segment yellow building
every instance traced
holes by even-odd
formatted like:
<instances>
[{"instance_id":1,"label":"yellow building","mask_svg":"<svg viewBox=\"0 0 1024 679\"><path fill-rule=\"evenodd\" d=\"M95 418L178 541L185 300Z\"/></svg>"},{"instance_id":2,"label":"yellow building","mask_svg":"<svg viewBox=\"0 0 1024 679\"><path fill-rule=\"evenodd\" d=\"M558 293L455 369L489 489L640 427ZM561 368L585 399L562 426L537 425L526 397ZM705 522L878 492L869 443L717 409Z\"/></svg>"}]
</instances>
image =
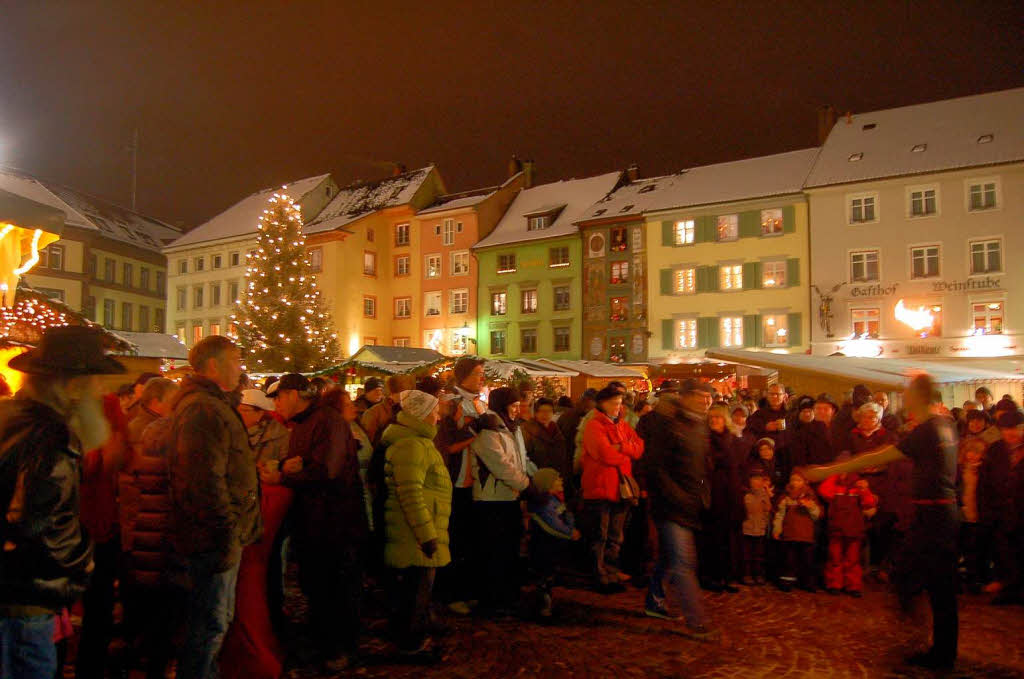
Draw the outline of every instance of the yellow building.
<instances>
[{"instance_id":1,"label":"yellow building","mask_svg":"<svg viewBox=\"0 0 1024 679\"><path fill-rule=\"evenodd\" d=\"M100 199L54 183L6 170L0 174L0 188L62 211L67 216L61 238L41 251L38 264L24 278L29 285L111 329L145 332L164 332L166 315L166 259L160 250L163 246L181 235L179 229Z\"/></svg>"},{"instance_id":2,"label":"yellow building","mask_svg":"<svg viewBox=\"0 0 1024 679\"><path fill-rule=\"evenodd\" d=\"M747 347L788 353L805 351L808 345L808 210L801 187L819 150L810 149L690 169L655 181L646 198L645 216L648 248L648 305L650 337L649 354L651 363L687 363L701 360L706 349L721 347Z\"/></svg>"}]
</instances>

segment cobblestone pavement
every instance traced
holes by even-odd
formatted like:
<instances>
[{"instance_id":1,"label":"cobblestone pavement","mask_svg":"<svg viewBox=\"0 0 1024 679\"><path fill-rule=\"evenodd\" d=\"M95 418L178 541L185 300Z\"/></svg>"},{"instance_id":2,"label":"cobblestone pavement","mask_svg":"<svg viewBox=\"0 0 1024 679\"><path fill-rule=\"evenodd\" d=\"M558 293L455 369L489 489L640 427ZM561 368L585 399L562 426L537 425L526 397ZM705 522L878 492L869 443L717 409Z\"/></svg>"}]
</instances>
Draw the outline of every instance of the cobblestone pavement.
<instances>
[{"instance_id":1,"label":"cobblestone pavement","mask_svg":"<svg viewBox=\"0 0 1024 679\"><path fill-rule=\"evenodd\" d=\"M896 608L895 597L878 587L869 590L863 599L796 592L787 594L768 586L742 589L738 594L705 594L715 625L721 629L721 641L702 644L679 635L679 623L649 619L642 615L643 591L636 589L608 597L583 589L556 589L556 622L546 625L520 621L495 622L473 618L445 618L453 633L443 639L444 658L434 667L400 665L387 644L372 631L364 649L368 659L343 676L403 678L458 677L751 677L930 677L934 674L902 665L902 657L927 645L926 631L929 620L926 604L909 619ZM960 599L961 622L960 659L953 677L1024 677L1024 609L1017 607L991 607L984 596L965 596ZM290 670L291 679L308 679L325 676L301 670Z\"/></svg>"}]
</instances>

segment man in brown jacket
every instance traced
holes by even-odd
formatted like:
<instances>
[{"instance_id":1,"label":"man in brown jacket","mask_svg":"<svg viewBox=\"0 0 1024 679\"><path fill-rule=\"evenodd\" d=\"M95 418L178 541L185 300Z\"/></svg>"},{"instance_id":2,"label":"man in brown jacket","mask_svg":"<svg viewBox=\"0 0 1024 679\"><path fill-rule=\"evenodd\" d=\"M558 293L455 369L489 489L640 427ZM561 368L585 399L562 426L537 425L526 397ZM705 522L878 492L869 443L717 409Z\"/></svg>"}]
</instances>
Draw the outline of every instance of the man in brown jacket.
<instances>
[{"instance_id":1,"label":"man in brown jacket","mask_svg":"<svg viewBox=\"0 0 1024 679\"><path fill-rule=\"evenodd\" d=\"M363 413L359 421L362 427L374 448L379 444L383 432L389 424L395 422L400 411L400 397L402 393L415 388L415 381L412 375L393 375L387 379L388 395L377 404L372 406Z\"/></svg>"},{"instance_id":2,"label":"man in brown jacket","mask_svg":"<svg viewBox=\"0 0 1024 679\"><path fill-rule=\"evenodd\" d=\"M261 534L258 476L246 429L229 396L238 384L241 373L241 351L226 337L215 335L198 342L190 351L189 361L196 373L186 378L173 407L169 434L168 463L171 503L171 536L175 549L185 557L192 588L188 598L187 635L179 660L178 679L217 677L217 656L235 610L235 586L243 547L255 542Z\"/></svg>"}]
</instances>

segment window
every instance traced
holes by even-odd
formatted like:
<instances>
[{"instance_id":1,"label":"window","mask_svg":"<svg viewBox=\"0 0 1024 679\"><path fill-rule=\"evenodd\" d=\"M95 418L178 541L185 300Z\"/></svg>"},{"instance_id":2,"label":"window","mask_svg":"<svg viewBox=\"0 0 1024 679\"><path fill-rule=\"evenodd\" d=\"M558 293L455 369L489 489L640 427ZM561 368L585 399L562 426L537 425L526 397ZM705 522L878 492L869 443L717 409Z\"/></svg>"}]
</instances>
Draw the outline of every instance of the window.
<instances>
[{"instance_id":1,"label":"window","mask_svg":"<svg viewBox=\"0 0 1024 679\"><path fill-rule=\"evenodd\" d=\"M240 252L233 252L229 254L229 261L231 267L235 267L240 265Z\"/></svg>"},{"instance_id":2,"label":"window","mask_svg":"<svg viewBox=\"0 0 1024 679\"><path fill-rule=\"evenodd\" d=\"M425 316L437 316L441 315L441 291L425 292L424 299Z\"/></svg>"},{"instance_id":3,"label":"window","mask_svg":"<svg viewBox=\"0 0 1024 679\"><path fill-rule=\"evenodd\" d=\"M695 268L685 268L676 270L673 275L673 288L674 294L690 294L695 292Z\"/></svg>"},{"instance_id":4,"label":"window","mask_svg":"<svg viewBox=\"0 0 1024 679\"><path fill-rule=\"evenodd\" d=\"M457 222L456 227L456 232L458 233L462 233L463 231L463 223L461 222Z\"/></svg>"},{"instance_id":5,"label":"window","mask_svg":"<svg viewBox=\"0 0 1024 679\"><path fill-rule=\"evenodd\" d=\"M554 330L554 351L559 352L565 352L570 351L571 347L570 332L570 328L566 327L556 327Z\"/></svg>"},{"instance_id":6,"label":"window","mask_svg":"<svg viewBox=\"0 0 1024 679\"><path fill-rule=\"evenodd\" d=\"M876 307L872 308L851 309L851 325L852 333L855 338L868 339L878 339L880 330L880 309Z\"/></svg>"},{"instance_id":7,"label":"window","mask_svg":"<svg viewBox=\"0 0 1024 679\"><path fill-rule=\"evenodd\" d=\"M210 289L211 293L210 300L210 304L215 307L221 305L221 293L222 287L220 282L210 283Z\"/></svg>"},{"instance_id":8,"label":"window","mask_svg":"<svg viewBox=\"0 0 1024 679\"><path fill-rule=\"evenodd\" d=\"M769 236L778 235L783 232L783 214L781 209L769 209L761 211L761 236Z\"/></svg>"},{"instance_id":9,"label":"window","mask_svg":"<svg viewBox=\"0 0 1024 679\"><path fill-rule=\"evenodd\" d=\"M89 274L92 279L96 279L98 275L97 258L96 254L91 254L88 259L87 265L88 269L87 273Z\"/></svg>"},{"instance_id":10,"label":"window","mask_svg":"<svg viewBox=\"0 0 1024 679\"><path fill-rule=\"evenodd\" d=\"M913 189L909 192L910 214L911 217L917 217L933 215L937 213L937 193L935 188L923 188L919 189Z\"/></svg>"},{"instance_id":11,"label":"window","mask_svg":"<svg viewBox=\"0 0 1024 679\"><path fill-rule=\"evenodd\" d=\"M394 346L398 347L405 348L410 346L410 339L407 337L395 337L393 341Z\"/></svg>"},{"instance_id":12,"label":"window","mask_svg":"<svg viewBox=\"0 0 1024 679\"><path fill-rule=\"evenodd\" d=\"M676 330L675 347L681 349L693 349L697 347L697 318L691 319L683 319L678 321L676 325Z\"/></svg>"},{"instance_id":13,"label":"window","mask_svg":"<svg viewBox=\"0 0 1024 679\"><path fill-rule=\"evenodd\" d=\"M150 311L149 307L140 305L139 310L139 331L144 332L151 332L150 323Z\"/></svg>"},{"instance_id":14,"label":"window","mask_svg":"<svg viewBox=\"0 0 1024 679\"><path fill-rule=\"evenodd\" d=\"M521 353L537 353L537 329L521 329Z\"/></svg>"},{"instance_id":15,"label":"window","mask_svg":"<svg viewBox=\"0 0 1024 679\"><path fill-rule=\"evenodd\" d=\"M210 327L210 335L221 335L221 326L219 322L211 322Z\"/></svg>"},{"instance_id":16,"label":"window","mask_svg":"<svg viewBox=\"0 0 1024 679\"><path fill-rule=\"evenodd\" d=\"M375 230L371 227L367 227L366 238L367 242L371 243L375 242Z\"/></svg>"},{"instance_id":17,"label":"window","mask_svg":"<svg viewBox=\"0 0 1024 679\"><path fill-rule=\"evenodd\" d=\"M34 288L34 289L50 298L61 302L65 302L65 291L61 289L58 289L39 287Z\"/></svg>"},{"instance_id":18,"label":"window","mask_svg":"<svg viewBox=\"0 0 1024 679\"><path fill-rule=\"evenodd\" d=\"M155 312L154 331L156 332L163 333L165 329L165 310L158 308Z\"/></svg>"},{"instance_id":19,"label":"window","mask_svg":"<svg viewBox=\"0 0 1024 679\"><path fill-rule=\"evenodd\" d=\"M150 271L148 267L140 267L140 288L144 290L150 290Z\"/></svg>"},{"instance_id":20,"label":"window","mask_svg":"<svg viewBox=\"0 0 1024 679\"><path fill-rule=\"evenodd\" d=\"M784 347L789 345L788 336L788 318L786 314L769 314L763 316L763 328L764 346L769 347Z\"/></svg>"},{"instance_id":21,"label":"window","mask_svg":"<svg viewBox=\"0 0 1024 679\"><path fill-rule=\"evenodd\" d=\"M394 317L398 319L411 318L411 298L407 297L400 297L394 299Z\"/></svg>"},{"instance_id":22,"label":"window","mask_svg":"<svg viewBox=\"0 0 1024 679\"><path fill-rule=\"evenodd\" d=\"M371 276L376 276L377 270L377 264L376 253L371 251L364 251L364 275Z\"/></svg>"},{"instance_id":23,"label":"window","mask_svg":"<svg viewBox=\"0 0 1024 679\"><path fill-rule=\"evenodd\" d=\"M939 245L912 247L910 251L911 257L911 278L917 279L922 278L936 277L939 276Z\"/></svg>"},{"instance_id":24,"label":"window","mask_svg":"<svg viewBox=\"0 0 1024 679\"><path fill-rule=\"evenodd\" d=\"M193 308L197 309L202 307L204 302L204 288L201 284L193 287Z\"/></svg>"},{"instance_id":25,"label":"window","mask_svg":"<svg viewBox=\"0 0 1024 679\"><path fill-rule=\"evenodd\" d=\"M122 329L131 331L133 328L133 307L131 303L125 302L122 305Z\"/></svg>"},{"instance_id":26,"label":"window","mask_svg":"<svg viewBox=\"0 0 1024 679\"><path fill-rule=\"evenodd\" d=\"M628 306L628 297L612 297L610 305L610 321L625 321L629 319Z\"/></svg>"},{"instance_id":27,"label":"window","mask_svg":"<svg viewBox=\"0 0 1024 679\"><path fill-rule=\"evenodd\" d=\"M491 315L505 315L507 312L507 296L506 292L491 292Z\"/></svg>"},{"instance_id":28,"label":"window","mask_svg":"<svg viewBox=\"0 0 1024 679\"><path fill-rule=\"evenodd\" d=\"M1002 271L1001 243L1001 239L990 239L992 240L974 241L970 242L971 262L971 274L997 273Z\"/></svg>"},{"instance_id":29,"label":"window","mask_svg":"<svg viewBox=\"0 0 1024 679\"><path fill-rule=\"evenodd\" d=\"M570 287L566 285L561 285L553 287L554 299L554 311L564 311L570 309L571 299Z\"/></svg>"},{"instance_id":30,"label":"window","mask_svg":"<svg viewBox=\"0 0 1024 679\"><path fill-rule=\"evenodd\" d=\"M445 245L453 245L454 241L454 219L449 218L443 221L442 244Z\"/></svg>"},{"instance_id":31,"label":"window","mask_svg":"<svg viewBox=\"0 0 1024 679\"><path fill-rule=\"evenodd\" d=\"M941 337L942 323L942 306L937 304L931 304L926 301L907 300L905 304L905 309L920 317L914 319L916 327L912 326L912 330L915 336L922 338L935 337ZM925 327L920 327L929 317L932 325Z\"/></svg>"},{"instance_id":32,"label":"window","mask_svg":"<svg viewBox=\"0 0 1024 679\"><path fill-rule=\"evenodd\" d=\"M693 219L677 221L674 226L674 241L675 245L680 245L693 244L695 241L695 223Z\"/></svg>"},{"instance_id":33,"label":"window","mask_svg":"<svg viewBox=\"0 0 1024 679\"><path fill-rule=\"evenodd\" d=\"M424 276L428 279L436 279L441 277L441 272L442 266L440 254L431 254L425 256L425 267Z\"/></svg>"},{"instance_id":34,"label":"window","mask_svg":"<svg viewBox=\"0 0 1024 679\"><path fill-rule=\"evenodd\" d=\"M363 296L363 316L367 318L376 318L376 298L372 296Z\"/></svg>"},{"instance_id":35,"label":"window","mask_svg":"<svg viewBox=\"0 0 1024 679\"><path fill-rule=\"evenodd\" d=\"M538 293L536 289L531 289L521 291L521 309L522 313L533 313L537 312L538 306Z\"/></svg>"},{"instance_id":36,"label":"window","mask_svg":"<svg viewBox=\"0 0 1024 679\"><path fill-rule=\"evenodd\" d=\"M720 326L720 341L722 347L743 347L743 318L739 316L727 316L720 318L719 322Z\"/></svg>"},{"instance_id":37,"label":"window","mask_svg":"<svg viewBox=\"0 0 1024 679\"><path fill-rule=\"evenodd\" d=\"M549 267L553 268L562 267L566 267L570 265L569 254L569 248L566 246L560 247L550 248L549 253Z\"/></svg>"},{"instance_id":38,"label":"window","mask_svg":"<svg viewBox=\"0 0 1024 679\"><path fill-rule=\"evenodd\" d=\"M629 282L629 263L626 261L617 261L611 263L610 281L609 282L613 284Z\"/></svg>"},{"instance_id":39,"label":"window","mask_svg":"<svg viewBox=\"0 0 1024 679\"><path fill-rule=\"evenodd\" d=\"M972 320L973 334L1001 334L1003 330L1004 307L1003 302L990 302L976 303L972 304Z\"/></svg>"},{"instance_id":40,"label":"window","mask_svg":"<svg viewBox=\"0 0 1024 679\"><path fill-rule=\"evenodd\" d=\"M609 344L609 362L622 363L627 360L626 343L626 339L621 337L616 338L611 338Z\"/></svg>"},{"instance_id":41,"label":"window","mask_svg":"<svg viewBox=\"0 0 1024 679\"><path fill-rule=\"evenodd\" d=\"M502 254L498 256L497 273L508 273L516 271L516 254Z\"/></svg>"},{"instance_id":42,"label":"window","mask_svg":"<svg viewBox=\"0 0 1024 679\"><path fill-rule=\"evenodd\" d=\"M200 324L193 326L193 343L199 343L203 338L203 326Z\"/></svg>"},{"instance_id":43,"label":"window","mask_svg":"<svg viewBox=\"0 0 1024 679\"><path fill-rule=\"evenodd\" d=\"M46 268L54 270L63 270L64 258L65 251L63 245L52 244L41 253L41 264Z\"/></svg>"},{"instance_id":44,"label":"window","mask_svg":"<svg viewBox=\"0 0 1024 679\"><path fill-rule=\"evenodd\" d=\"M611 239L610 250L614 252L622 252L626 251L628 247L627 240L627 228L622 227L611 228Z\"/></svg>"},{"instance_id":45,"label":"window","mask_svg":"<svg viewBox=\"0 0 1024 679\"><path fill-rule=\"evenodd\" d=\"M876 204L877 196L872 195L854 197L850 198L849 217L849 223L859 223L872 222L876 220Z\"/></svg>"},{"instance_id":46,"label":"window","mask_svg":"<svg viewBox=\"0 0 1024 679\"><path fill-rule=\"evenodd\" d=\"M407 224L397 224L395 227L395 246L407 246L410 242L410 225L406 223Z\"/></svg>"},{"instance_id":47,"label":"window","mask_svg":"<svg viewBox=\"0 0 1024 679\"><path fill-rule=\"evenodd\" d=\"M307 253L310 269L312 272L317 273L322 271L323 257L323 251L321 247L316 247L308 249Z\"/></svg>"},{"instance_id":48,"label":"window","mask_svg":"<svg viewBox=\"0 0 1024 679\"><path fill-rule=\"evenodd\" d=\"M451 253L451 275L456 276L464 276L469 274L470 258L469 252L465 251Z\"/></svg>"},{"instance_id":49,"label":"window","mask_svg":"<svg viewBox=\"0 0 1024 679\"><path fill-rule=\"evenodd\" d=\"M223 259L222 255L213 255L212 258L212 269L218 269L222 268L223 263ZM220 334L218 333L212 333L212 330L210 334Z\"/></svg>"},{"instance_id":50,"label":"window","mask_svg":"<svg viewBox=\"0 0 1024 679\"><path fill-rule=\"evenodd\" d=\"M460 289L450 291L450 313L455 314L465 314L468 310L468 303L469 293L467 289Z\"/></svg>"},{"instance_id":51,"label":"window","mask_svg":"<svg viewBox=\"0 0 1024 679\"><path fill-rule=\"evenodd\" d=\"M178 287L176 291L176 308L178 311L182 311L186 309L187 299L187 293L185 287Z\"/></svg>"},{"instance_id":52,"label":"window","mask_svg":"<svg viewBox=\"0 0 1024 679\"><path fill-rule=\"evenodd\" d=\"M400 255L395 258L395 276L409 276L410 261L410 257L407 255Z\"/></svg>"},{"instance_id":53,"label":"window","mask_svg":"<svg viewBox=\"0 0 1024 679\"><path fill-rule=\"evenodd\" d=\"M88 296L86 299L85 308L84 310L88 318L93 321L98 321L96 314L96 299L92 296Z\"/></svg>"},{"instance_id":54,"label":"window","mask_svg":"<svg viewBox=\"0 0 1024 679\"><path fill-rule=\"evenodd\" d=\"M116 263L114 259L105 258L104 263L104 281L111 283L116 282Z\"/></svg>"},{"instance_id":55,"label":"window","mask_svg":"<svg viewBox=\"0 0 1024 679\"><path fill-rule=\"evenodd\" d=\"M166 290L166 276L165 272L161 271L156 271L156 283L157 291L161 296L165 294Z\"/></svg>"},{"instance_id":56,"label":"window","mask_svg":"<svg viewBox=\"0 0 1024 679\"><path fill-rule=\"evenodd\" d=\"M726 265L720 267L720 290L738 290L743 288L742 264Z\"/></svg>"},{"instance_id":57,"label":"window","mask_svg":"<svg viewBox=\"0 0 1024 679\"><path fill-rule=\"evenodd\" d=\"M439 224L435 225L434 230L435 235L440 235L441 233L441 226L442 225Z\"/></svg>"},{"instance_id":58,"label":"window","mask_svg":"<svg viewBox=\"0 0 1024 679\"><path fill-rule=\"evenodd\" d=\"M133 264L129 263L124 263L122 269L123 273L122 284L126 287L133 287L134 277Z\"/></svg>"},{"instance_id":59,"label":"window","mask_svg":"<svg viewBox=\"0 0 1024 679\"><path fill-rule=\"evenodd\" d=\"M546 229L551 225L551 216L549 215L532 216L528 218L528 231L534 231Z\"/></svg>"},{"instance_id":60,"label":"window","mask_svg":"<svg viewBox=\"0 0 1024 679\"><path fill-rule=\"evenodd\" d=\"M850 280L855 283L862 282L879 281L879 250L868 250L866 251L859 251L850 253Z\"/></svg>"},{"instance_id":61,"label":"window","mask_svg":"<svg viewBox=\"0 0 1024 679\"><path fill-rule=\"evenodd\" d=\"M449 346L450 348L449 355L454 356L459 356L467 354L468 344L468 340L466 335L460 330L454 330L449 332Z\"/></svg>"},{"instance_id":62,"label":"window","mask_svg":"<svg viewBox=\"0 0 1024 679\"><path fill-rule=\"evenodd\" d=\"M496 354L502 354L506 353L506 334L504 330L492 330L490 333L490 341L491 353Z\"/></svg>"},{"instance_id":63,"label":"window","mask_svg":"<svg viewBox=\"0 0 1024 679\"><path fill-rule=\"evenodd\" d=\"M204 271L205 265L205 257L196 257L194 261L194 267L196 272L200 272Z\"/></svg>"},{"instance_id":64,"label":"window","mask_svg":"<svg viewBox=\"0 0 1024 679\"><path fill-rule=\"evenodd\" d=\"M239 299L239 286L238 282L233 281L228 283L228 302L231 304L235 304Z\"/></svg>"},{"instance_id":65,"label":"window","mask_svg":"<svg viewBox=\"0 0 1024 679\"><path fill-rule=\"evenodd\" d=\"M997 207L997 189L995 181L982 181L975 183L970 183L968 189L969 211L977 211L991 209Z\"/></svg>"},{"instance_id":66,"label":"window","mask_svg":"<svg viewBox=\"0 0 1024 679\"><path fill-rule=\"evenodd\" d=\"M775 261L766 261L762 263L762 286L766 288L779 287L786 287L786 260L777 260Z\"/></svg>"},{"instance_id":67,"label":"window","mask_svg":"<svg viewBox=\"0 0 1024 679\"><path fill-rule=\"evenodd\" d=\"M188 261L185 259L183 259L178 261L178 271L179 275L188 273Z\"/></svg>"},{"instance_id":68,"label":"window","mask_svg":"<svg viewBox=\"0 0 1024 679\"><path fill-rule=\"evenodd\" d=\"M186 333L186 329L183 325L176 328L176 334L180 341L184 344L187 340Z\"/></svg>"},{"instance_id":69,"label":"window","mask_svg":"<svg viewBox=\"0 0 1024 679\"><path fill-rule=\"evenodd\" d=\"M719 242L733 241L738 239L738 215L733 214L729 215L722 215L717 217L716 236Z\"/></svg>"},{"instance_id":70,"label":"window","mask_svg":"<svg viewBox=\"0 0 1024 679\"><path fill-rule=\"evenodd\" d=\"M104 299L103 306L104 311L103 316L103 323L106 328L113 329L115 321L115 312L116 308L114 300Z\"/></svg>"}]
</instances>

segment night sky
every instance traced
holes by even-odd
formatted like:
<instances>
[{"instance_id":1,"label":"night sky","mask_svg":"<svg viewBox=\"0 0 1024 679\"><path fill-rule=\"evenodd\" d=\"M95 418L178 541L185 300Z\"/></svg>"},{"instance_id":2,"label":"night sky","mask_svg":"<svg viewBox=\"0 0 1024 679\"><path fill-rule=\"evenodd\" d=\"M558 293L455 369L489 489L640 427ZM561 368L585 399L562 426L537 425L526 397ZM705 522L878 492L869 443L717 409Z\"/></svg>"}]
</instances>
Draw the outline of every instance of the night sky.
<instances>
[{"instance_id":1,"label":"night sky","mask_svg":"<svg viewBox=\"0 0 1024 679\"><path fill-rule=\"evenodd\" d=\"M816 144L816 107L825 104L856 112L1024 86L1024 9L1016 2L533 2L201 2L0 0L0 162L127 205L130 188L130 142L134 125L140 129L138 210L192 227L257 189L329 171L342 183L387 175L394 160L411 168L435 161L451 192L501 182L511 153L535 160L540 181L610 171L638 161L645 177L698 165L807 147Z\"/></svg>"}]
</instances>

